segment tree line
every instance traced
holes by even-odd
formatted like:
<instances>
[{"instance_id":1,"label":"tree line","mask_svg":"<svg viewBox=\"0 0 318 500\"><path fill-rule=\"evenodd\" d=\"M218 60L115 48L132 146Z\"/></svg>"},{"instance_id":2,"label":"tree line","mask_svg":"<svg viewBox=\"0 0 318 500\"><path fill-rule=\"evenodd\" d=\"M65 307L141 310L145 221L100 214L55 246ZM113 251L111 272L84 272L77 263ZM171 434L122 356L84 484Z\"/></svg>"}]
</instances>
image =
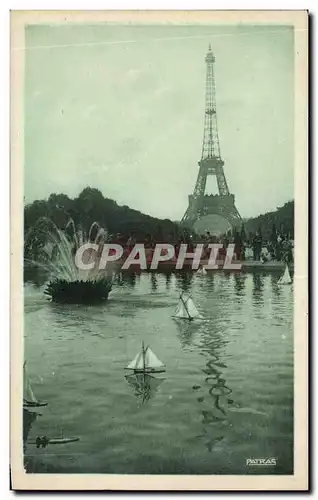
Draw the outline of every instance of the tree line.
<instances>
[{"instance_id":1,"label":"tree line","mask_svg":"<svg viewBox=\"0 0 318 500\"><path fill-rule=\"evenodd\" d=\"M141 242L151 238L157 242L176 242L184 238L185 232L181 225L168 219L161 219L150 216L126 206L120 206L114 200L104 197L100 190L86 186L79 195L73 199L64 194L51 194L47 200L36 200L24 206L24 231L25 237L41 218L45 217L51 220L60 229L64 229L70 219L87 234L92 224L96 222L102 227L107 229L109 233L115 237L119 234L126 242L130 236ZM235 228L235 233L240 235L244 241L250 236L259 232L264 240L270 240L275 232L279 232L293 238L294 232L294 201L289 201L275 211L258 216L245 221L242 228ZM45 234L38 234L34 234L31 249L45 244ZM29 240L25 247L25 252L28 253Z\"/></svg>"},{"instance_id":2,"label":"tree line","mask_svg":"<svg viewBox=\"0 0 318 500\"><path fill-rule=\"evenodd\" d=\"M96 222L102 227L107 229L110 234L115 235L119 233L128 239L133 234L137 240L142 240L151 235L158 241L172 241L179 237L182 231L179 224L168 219L161 219L149 216L137 210L132 209L126 205L122 206L118 205L114 200L104 197L99 189L87 187L76 198L72 199L65 194L51 194L47 200L36 200L24 206L24 229L25 235L34 227L40 218L46 217L53 221L56 226L60 229L64 229L70 218L74 221L76 227L79 227L87 234L92 224Z\"/></svg>"},{"instance_id":3,"label":"tree line","mask_svg":"<svg viewBox=\"0 0 318 500\"><path fill-rule=\"evenodd\" d=\"M276 233L280 234L292 239L294 238L294 200L286 202L282 207L279 207L274 211L269 212L247 220L245 223L245 229L247 234L251 233L254 234L259 232L264 240L271 240Z\"/></svg>"}]
</instances>

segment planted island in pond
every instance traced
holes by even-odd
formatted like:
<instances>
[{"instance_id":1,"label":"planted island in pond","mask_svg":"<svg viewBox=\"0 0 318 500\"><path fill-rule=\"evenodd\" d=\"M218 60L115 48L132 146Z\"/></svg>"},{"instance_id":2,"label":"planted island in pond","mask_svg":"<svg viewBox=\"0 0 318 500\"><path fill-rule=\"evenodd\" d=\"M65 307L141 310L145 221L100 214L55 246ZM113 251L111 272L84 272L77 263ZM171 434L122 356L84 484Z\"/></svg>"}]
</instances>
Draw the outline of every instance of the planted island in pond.
<instances>
[{"instance_id":1,"label":"planted island in pond","mask_svg":"<svg viewBox=\"0 0 318 500\"><path fill-rule=\"evenodd\" d=\"M112 287L112 275L98 269L99 259L95 252L91 250L86 251L85 262L95 264L88 269L79 268L76 264L75 256L78 249L86 243L94 243L102 247L103 243L108 240L108 233L96 223L92 224L87 236L82 230L76 229L73 219L69 221L64 230L59 229L50 219L42 217L26 237L26 246L27 254L32 257L25 260L29 263L44 270L48 275L48 280L44 293L54 302L73 304L93 304L102 302L107 300Z\"/></svg>"},{"instance_id":2,"label":"planted island in pond","mask_svg":"<svg viewBox=\"0 0 318 500\"><path fill-rule=\"evenodd\" d=\"M109 292L111 291L111 284L108 278L103 278L105 279L83 281L79 280L69 282L65 280L59 280L50 281L46 288L44 293L48 296L50 296L52 301L55 302L79 304L90 304L102 302L107 300Z\"/></svg>"}]
</instances>

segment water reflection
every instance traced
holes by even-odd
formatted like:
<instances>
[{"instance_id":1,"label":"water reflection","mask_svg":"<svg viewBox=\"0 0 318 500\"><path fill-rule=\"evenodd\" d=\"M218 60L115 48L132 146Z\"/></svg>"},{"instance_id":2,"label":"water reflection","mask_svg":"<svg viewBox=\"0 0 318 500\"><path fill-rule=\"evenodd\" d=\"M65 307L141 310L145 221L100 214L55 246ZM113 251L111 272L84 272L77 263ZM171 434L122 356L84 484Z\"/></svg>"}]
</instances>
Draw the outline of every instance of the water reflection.
<instances>
[{"instance_id":1,"label":"water reflection","mask_svg":"<svg viewBox=\"0 0 318 500\"><path fill-rule=\"evenodd\" d=\"M181 290L185 292L189 292L191 289L192 284L194 276L194 275L193 271L189 272L182 271L176 273L176 277L177 285Z\"/></svg>"},{"instance_id":2,"label":"water reflection","mask_svg":"<svg viewBox=\"0 0 318 500\"><path fill-rule=\"evenodd\" d=\"M290 325L292 329L293 317L292 315L286 322L286 312L287 308L293 309L293 305L291 301L293 294L292 286L280 286L278 283L279 275L272 275L270 279L271 287L271 312L274 326L281 326L285 323Z\"/></svg>"},{"instance_id":3,"label":"water reflection","mask_svg":"<svg viewBox=\"0 0 318 500\"><path fill-rule=\"evenodd\" d=\"M228 270L223 269L222 275L226 280L230 280L232 278L233 272L234 271Z\"/></svg>"},{"instance_id":4,"label":"water reflection","mask_svg":"<svg viewBox=\"0 0 318 500\"><path fill-rule=\"evenodd\" d=\"M280 276L273 274L270 279L272 291L275 297L278 298L281 296L283 289L283 287L279 286L278 281Z\"/></svg>"},{"instance_id":5,"label":"water reflection","mask_svg":"<svg viewBox=\"0 0 318 500\"><path fill-rule=\"evenodd\" d=\"M194 335L199 332L203 325L198 322L192 321L182 320L180 321L176 321L176 324L178 329L177 334L180 341L180 343L183 349L190 348L193 343Z\"/></svg>"},{"instance_id":6,"label":"water reflection","mask_svg":"<svg viewBox=\"0 0 318 500\"><path fill-rule=\"evenodd\" d=\"M235 273L233 276L234 276L234 287L235 291L238 296L243 296L245 295L246 275L242 274Z\"/></svg>"},{"instance_id":7,"label":"water reflection","mask_svg":"<svg viewBox=\"0 0 318 500\"><path fill-rule=\"evenodd\" d=\"M253 293L255 294L262 291L263 289L263 276L259 273L253 273L252 277L253 283Z\"/></svg>"},{"instance_id":8,"label":"water reflection","mask_svg":"<svg viewBox=\"0 0 318 500\"><path fill-rule=\"evenodd\" d=\"M165 276L166 282L166 289L169 290L171 286L171 284L172 272L167 272Z\"/></svg>"},{"instance_id":9,"label":"water reflection","mask_svg":"<svg viewBox=\"0 0 318 500\"><path fill-rule=\"evenodd\" d=\"M27 439L33 423L36 419L37 417L37 413L32 411L26 410L28 409L23 408L23 442L25 443Z\"/></svg>"},{"instance_id":10,"label":"water reflection","mask_svg":"<svg viewBox=\"0 0 318 500\"><path fill-rule=\"evenodd\" d=\"M206 376L204 380L205 385L208 389L208 397L201 397L196 400L201 404L203 402L206 408L201 410L203 429L203 434L199 437L203 439L205 445L210 453L214 446L224 438L228 431L229 423L227 419L227 409L228 405L234 403L228 396L232 393L232 389L226 384L226 380L223 373L227 366L224 362L224 348L227 342L222 335L218 334L211 336L211 332L202 330L201 342L199 346L202 353L206 356L207 360L205 366L202 370Z\"/></svg>"},{"instance_id":11,"label":"water reflection","mask_svg":"<svg viewBox=\"0 0 318 500\"><path fill-rule=\"evenodd\" d=\"M119 273L114 275L113 280L114 285L119 286L127 286L130 288L134 288L136 285L138 279L139 282L140 278L140 274L138 274L134 272L121 272Z\"/></svg>"},{"instance_id":12,"label":"water reflection","mask_svg":"<svg viewBox=\"0 0 318 500\"><path fill-rule=\"evenodd\" d=\"M151 273L151 290L155 292L157 290L158 286L158 282L157 277L155 273Z\"/></svg>"},{"instance_id":13,"label":"water reflection","mask_svg":"<svg viewBox=\"0 0 318 500\"><path fill-rule=\"evenodd\" d=\"M160 384L166 379L162 378L157 378L151 375L144 373L135 373L137 374L127 375L125 377L127 381L134 391L134 394L143 404L153 398Z\"/></svg>"},{"instance_id":14,"label":"water reflection","mask_svg":"<svg viewBox=\"0 0 318 500\"><path fill-rule=\"evenodd\" d=\"M217 275L218 271L210 270L207 275L203 276L197 276L196 274L197 280L198 287L210 294L214 291L215 287L215 285L218 279Z\"/></svg>"},{"instance_id":15,"label":"water reflection","mask_svg":"<svg viewBox=\"0 0 318 500\"><path fill-rule=\"evenodd\" d=\"M25 408L23 408L23 445L24 453L26 450L26 443L31 429L38 416L40 416L40 414L34 411L30 411Z\"/></svg>"},{"instance_id":16,"label":"water reflection","mask_svg":"<svg viewBox=\"0 0 318 500\"><path fill-rule=\"evenodd\" d=\"M73 336L75 331L78 335L91 332L91 325L87 324L86 319L91 313L94 309L98 310L98 306L91 306L81 307L77 306L60 304L54 303L49 303L50 307L48 313L49 318L56 327L66 328L64 329ZM60 332L60 336L62 336L62 332Z\"/></svg>"},{"instance_id":17,"label":"water reflection","mask_svg":"<svg viewBox=\"0 0 318 500\"><path fill-rule=\"evenodd\" d=\"M252 278L253 285L252 292L252 296L253 304L257 307L263 304L264 300L263 294L264 284L264 276L258 273L253 273Z\"/></svg>"}]
</instances>

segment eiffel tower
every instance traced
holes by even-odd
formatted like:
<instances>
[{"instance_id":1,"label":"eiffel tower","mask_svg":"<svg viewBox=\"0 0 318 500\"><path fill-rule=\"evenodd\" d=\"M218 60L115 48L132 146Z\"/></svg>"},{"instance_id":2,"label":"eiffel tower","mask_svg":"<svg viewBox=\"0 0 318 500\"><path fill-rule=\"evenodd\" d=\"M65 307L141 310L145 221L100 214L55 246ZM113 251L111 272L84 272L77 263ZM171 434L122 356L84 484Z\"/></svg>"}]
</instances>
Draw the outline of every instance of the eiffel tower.
<instances>
[{"instance_id":1,"label":"eiffel tower","mask_svg":"<svg viewBox=\"0 0 318 500\"><path fill-rule=\"evenodd\" d=\"M215 58L210 45L209 50L206 56L205 61L207 65L204 134L201 159L198 163L199 167L199 171L193 194L189 195L189 204L185 214L182 219L181 223L186 226L193 229L198 233L202 233L207 230L212 234L217 234L224 233L233 228L241 225L242 221L239 213L235 205L235 199L234 195L230 193L223 169L224 163L221 157L217 122L214 66ZM216 177L218 190L218 194L212 195L205 194L207 179L209 175Z\"/></svg>"}]
</instances>

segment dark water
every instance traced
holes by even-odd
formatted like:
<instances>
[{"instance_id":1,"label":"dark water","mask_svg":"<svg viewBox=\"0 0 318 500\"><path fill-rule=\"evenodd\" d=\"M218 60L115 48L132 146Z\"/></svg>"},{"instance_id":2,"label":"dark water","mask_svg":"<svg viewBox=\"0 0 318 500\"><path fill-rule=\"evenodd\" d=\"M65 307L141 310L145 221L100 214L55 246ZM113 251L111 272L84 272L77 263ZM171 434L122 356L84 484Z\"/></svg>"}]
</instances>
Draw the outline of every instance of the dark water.
<instances>
[{"instance_id":1,"label":"dark water","mask_svg":"<svg viewBox=\"0 0 318 500\"><path fill-rule=\"evenodd\" d=\"M26 284L25 289L25 355L32 386L37 398L46 400L50 403L32 425L28 439L32 441L37 435L60 436L80 436L79 442L38 449L29 443L26 448L26 468L31 472L87 473L288 474L293 471L293 292L291 286L277 286L278 275L244 274L225 274L220 272L207 276L148 274L119 277L107 303L103 306L85 307L53 305L45 300L42 288ZM156 380L142 386L138 380L126 380L124 368L140 349L142 340L149 344L154 352L167 366L166 372L156 376ZM190 323L172 318L180 290L189 290L204 319ZM246 466L247 458L276 458L276 466Z\"/></svg>"}]
</instances>

